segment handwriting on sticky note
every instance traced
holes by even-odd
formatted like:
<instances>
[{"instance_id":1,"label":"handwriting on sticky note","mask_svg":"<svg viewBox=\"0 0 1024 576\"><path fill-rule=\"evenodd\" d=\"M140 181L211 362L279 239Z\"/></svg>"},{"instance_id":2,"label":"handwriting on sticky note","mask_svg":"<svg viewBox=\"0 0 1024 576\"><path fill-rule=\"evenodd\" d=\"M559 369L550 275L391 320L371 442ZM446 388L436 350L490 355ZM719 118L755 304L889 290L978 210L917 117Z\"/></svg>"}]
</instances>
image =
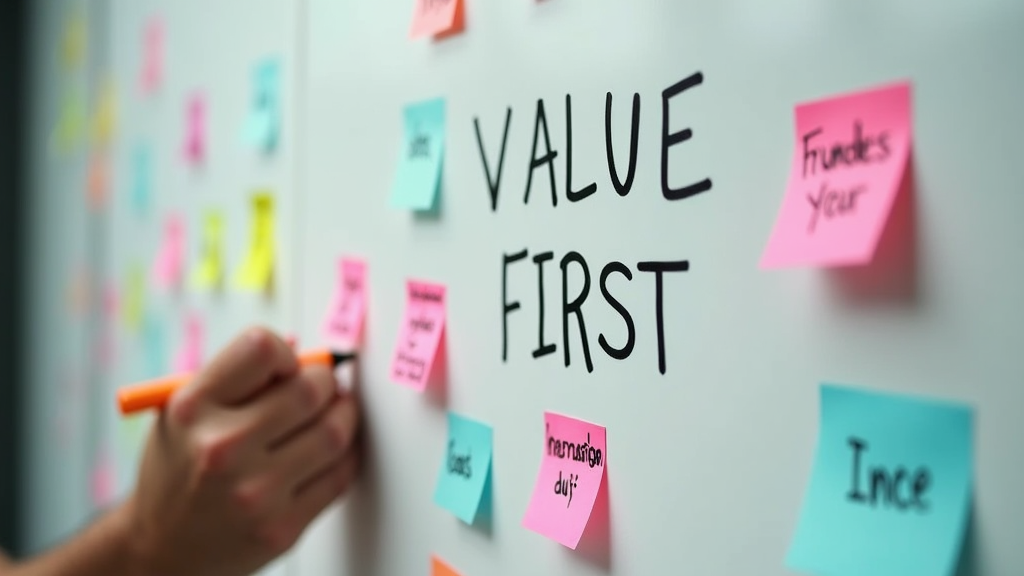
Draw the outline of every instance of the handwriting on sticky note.
<instances>
[{"instance_id":1,"label":"handwriting on sticky note","mask_svg":"<svg viewBox=\"0 0 1024 576\"><path fill-rule=\"evenodd\" d=\"M588 523L602 485L607 464L606 431L604 427L550 412L545 412L545 448L540 470L523 523L525 527L573 549L577 546Z\"/></svg>"},{"instance_id":2,"label":"handwriting on sticky note","mask_svg":"<svg viewBox=\"0 0 1024 576\"><path fill-rule=\"evenodd\" d=\"M206 123L207 108L205 95L199 93L194 93L187 102L185 125L185 137L183 151L186 162L194 165L204 161L206 153Z\"/></svg>"},{"instance_id":3,"label":"handwriting on sticky note","mask_svg":"<svg viewBox=\"0 0 1024 576\"><path fill-rule=\"evenodd\" d=\"M796 108L796 143L789 179L782 206L761 262L762 269L798 265L835 266L867 264L872 260L893 204L902 184L911 148L911 90L909 84L903 83L801 105Z\"/></svg>"},{"instance_id":4,"label":"handwriting on sticky note","mask_svg":"<svg viewBox=\"0 0 1024 576\"><path fill-rule=\"evenodd\" d=\"M424 390L429 382L444 332L446 312L445 287L441 285L409 280L407 284L407 300L404 316L391 366L392 379L399 383L420 391Z\"/></svg>"},{"instance_id":5,"label":"handwriting on sticky note","mask_svg":"<svg viewBox=\"0 0 1024 576\"><path fill-rule=\"evenodd\" d=\"M460 574L453 568L436 556L432 556L431 561L431 576L460 576Z\"/></svg>"},{"instance_id":6,"label":"handwriting on sticky note","mask_svg":"<svg viewBox=\"0 0 1024 576\"><path fill-rule=\"evenodd\" d=\"M480 422L449 412L448 417L448 438L434 494L434 502L447 509L464 522L471 525L485 504L484 499L488 496L486 488L490 480L492 455L493 431L491 427Z\"/></svg>"},{"instance_id":7,"label":"handwriting on sticky note","mask_svg":"<svg viewBox=\"0 0 1024 576\"><path fill-rule=\"evenodd\" d=\"M440 188L446 137L445 101L439 98L408 105L403 112L405 134L400 151L399 163L391 198L391 202L393 206L415 210L430 210L434 208Z\"/></svg>"},{"instance_id":8,"label":"handwriting on sticky note","mask_svg":"<svg viewBox=\"0 0 1024 576\"><path fill-rule=\"evenodd\" d=\"M464 0L415 0L414 14L410 32L410 38L418 38L426 36L445 37L462 31L464 27Z\"/></svg>"},{"instance_id":9,"label":"handwriting on sticky note","mask_svg":"<svg viewBox=\"0 0 1024 576\"><path fill-rule=\"evenodd\" d=\"M185 241L184 223L179 215L173 214L167 217L164 229L163 243L154 262L153 279L157 287L164 288L174 286L179 284L183 273Z\"/></svg>"},{"instance_id":10,"label":"handwriting on sticky note","mask_svg":"<svg viewBox=\"0 0 1024 576\"><path fill-rule=\"evenodd\" d=\"M150 19L145 28L143 35L143 50L140 77L140 86L142 93L147 94L155 92L159 87L162 80L163 72L164 46L164 22L161 17L155 16Z\"/></svg>"},{"instance_id":11,"label":"handwriting on sticky note","mask_svg":"<svg viewBox=\"0 0 1024 576\"><path fill-rule=\"evenodd\" d=\"M257 149L267 152L272 151L277 145L279 133L280 115L280 64L278 59L274 58L261 62L256 68L253 74L253 92L251 108L244 132L244 136L249 145Z\"/></svg>"},{"instance_id":12,"label":"handwriting on sticky note","mask_svg":"<svg viewBox=\"0 0 1024 576\"><path fill-rule=\"evenodd\" d=\"M223 255L224 216L220 211L210 210L205 213L203 220L201 254L198 262L191 275L191 284L195 287L201 289L211 289L219 287L222 283L224 266Z\"/></svg>"},{"instance_id":13,"label":"handwriting on sticky note","mask_svg":"<svg viewBox=\"0 0 1024 576\"><path fill-rule=\"evenodd\" d=\"M244 262L237 272L235 282L239 288L266 291L271 289L273 277L275 233L275 212L273 196L268 192L258 192L252 195L252 220L249 247Z\"/></svg>"},{"instance_id":14,"label":"handwriting on sticky note","mask_svg":"<svg viewBox=\"0 0 1024 576\"><path fill-rule=\"evenodd\" d=\"M330 340L348 348L357 346L361 338L364 324L367 304L366 263L354 258L343 258L338 261L337 284L335 293L325 319L323 329L325 336Z\"/></svg>"},{"instance_id":15,"label":"handwriting on sticky note","mask_svg":"<svg viewBox=\"0 0 1024 576\"><path fill-rule=\"evenodd\" d=\"M970 510L973 457L973 415L970 407L908 396L878 393L847 387L827 385L821 387L821 410L818 446L798 525L786 561L791 568L808 573L848 574L948 576L953 573L958 559Z\"/></svg>"}]
</instances>

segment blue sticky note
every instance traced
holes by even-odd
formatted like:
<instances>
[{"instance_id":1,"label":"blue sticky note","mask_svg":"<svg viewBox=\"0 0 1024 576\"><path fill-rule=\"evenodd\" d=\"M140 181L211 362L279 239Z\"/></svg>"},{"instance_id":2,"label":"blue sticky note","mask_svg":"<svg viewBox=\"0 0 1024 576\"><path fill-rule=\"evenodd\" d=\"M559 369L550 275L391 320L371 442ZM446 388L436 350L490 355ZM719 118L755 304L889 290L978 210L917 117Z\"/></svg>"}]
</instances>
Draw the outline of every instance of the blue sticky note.
<instances>
[{"instance_id":1,"label":"blue sticky note","mask_svg":"<svg viewBox=\"0 0 1024 576\"><path fill-rule=\"evenodd\" d=\"M956 568L967 524L971 502L973 467L973 410L965 405L900 395L879 393L833 385L821 386L821 417L817 451L797 528L786 559L788 567L814 575L849 576L868 574L875 576L951 576Z\"/></svg>"},{"instance_id":2,"label":"blue sticky note","mask_svg":"<svg viewBox=\"0 0 1024 576\"><path fill-rule=\"evenodd\" d=\"M480 511L485 498L491 472L493 432L491 427L479 422L448 412L448 425L449 431L434 496L435 503L448 510L465 523L472 524Z\"/></svg>"},{"instance_id":3,"label":"blue sticky note","mask_svg":"<svg viewBox=\"0 0 1024 576\"><path fill-rule=\"evenodd\" d=\"M280 86L280 62L276 59L267 59L259 64L253 72L253 99L249 116L245 125L244 138L251 147L268 153L276 148L279 139L281 107Z\"/></svg>"},{"instance_id":4,"label":"blue sticky note","mask_svg":"<svg viewBox=\"0 0 1024 576\"><path fill-rule=\"evenodd\" d=\"M392 193L391 202L393 206L420 211L428 211L434 208L440 186L445 146L445 102L443 97L408 105L404 110L404 137L401 145L398 168Z\"/></svg>"},{"instance_id":5,"label":"blue sticky note","mask_svg":"<svg viewBox=\"0 0 1024 576\"><path fill-rule=\"evenodd\" d=\"M152 155L150 147L144 144L137 144L134 150L132 157L133 168L131 190L132 205L138 213L142 214L148 211L150 202L152 182Z\"/></svg>"}]
</instances>

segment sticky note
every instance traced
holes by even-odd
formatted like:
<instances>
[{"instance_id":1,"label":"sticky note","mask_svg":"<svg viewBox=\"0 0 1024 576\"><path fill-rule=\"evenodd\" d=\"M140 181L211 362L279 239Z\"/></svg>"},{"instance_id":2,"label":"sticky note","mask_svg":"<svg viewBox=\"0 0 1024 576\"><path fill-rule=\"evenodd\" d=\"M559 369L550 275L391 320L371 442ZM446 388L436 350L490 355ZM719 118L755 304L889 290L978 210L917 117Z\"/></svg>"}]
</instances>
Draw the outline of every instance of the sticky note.
<instances>
[{"instance_id":1,"label":"sticky note","mask_svg":"<svg viewBox=\"0 0 1024 576\"><path fill-rule=\"evenodd\" d=\"M80 69L84 62L87 39L87 25L84 14L80 12L76 12L67 19L61 39L60 53L62 66L66 70Z\"/></svg>"},{"instance_id":2,"label":"sticky note","mask_svg":"<svg viewBox=\"0 0 1024 576\"><path fill-rule=\"evenodd\" d=\"M185 136L183 152L186 163L194 165L203 163L206 153L206 119L207 109L205 96L201 93L194 93L188 100L186 111Z\"/></svg>"},{"instance_id":3,"label":"sticky note","mask_svg":"<svg viewBox=\"0 0 1024 576\"><path fill-rule=\"evenodd\" d=\"M364 261L353 258L341 258L338 262L336 289L324 321L323 330L326 339L347 348L356 347L361 340L367 304L366 265Z\"/></svg>"},{"instance_id":4,"label":"sticky note","mask_svg":"<svg viewBox=\"0 0 1024 576\"><path fill-rule=\"evenodd\" d=\"M266 152L270 152L276 147L278 140L281 109L280 96L280 63L278 59L272 58L261 62L256 68L253 74L253 92L251 108L244 132L244 138L251 147Z\"/></svg>"},{"instance_id":5,"label":"sticky note","mask_svg":"<svg viewBox=\"0 0 1024 576\"><path fill-rule=\"evenodd\" d=\"M573 549L577 547L589 520L603 481L607 462L606 431L605 427L546 411L544 449L540 471L523 522L523 526Z\"/></svg>"},{"instance_id":6,"label":"sticky note","mask_svg":"<svg viewBox=\"0 0 1024 576\"><path fill-rule=\"evenodd\" d=\"M88 310L90 298L90 292L89 287L90 277L87 269L83 267L78 267L70 277L67 288L67 302L69 311L76 316L83 316Z\"/></svg>"},{"instance_id":7,"label":"sticky note","mask_svg":"<svg viewBox=\"0 0 1024 576\"><path fill-rule=\"evenodd\" d=\"M173 362L172 370L177 373L185 373L198 371L202 364L202 355L204 343L204 326L202 318L196 313L192 313L187 317L181 346L175 356Z\"/></svg>"},{"instance_id":8,"label":"sticky note","mask_svg":"<svg viewBox=\"0 0 1024 576\"><path fill-rule=\"evenodd\" d=\"M239 288L253 290L271 290L273 277L275 214L273 196L268 192L257 192L252 197L252 224L248 251L241 267L236 271L235 282Z\"/></svg>"},{"instance_id":9,"label":"sticky note","mask_svg":"<svg viewBox=\"0 0 1024 576\"><path fill-rule=\"evenodd\" d=\"M165 375L167 371L167 354L165 326L162 320L150 313L145 315L142 332L144 369L145 378L155 378Z\"/></svg>"},{"instance_id":10,"label":"sticky note","mask_svg":"<svg viewBox=\"0 0 1024 576\"><path fill-rule=\"evenodd\" d=\"M391 366L392 379L398 383L408 386L418 391L423 391L429 382L433 367L444 332L446 315L445 286L435 284L411 280L407 282L407 301L403 319Z\"/></svg>"},{"instance_id":11,"label":"sticky note","mask_svg":"<svg viewBox=\"0 0 1024 576\"><path fill-rule=\"evenodd\" d=\"M799 105L796 109L796 142L788 183L779 214L760 263L761 269L797 266L840 266L863 265L871 262L907 168L912 142L911 109L911 87L907 82L856 93Z\"/></svg>"},{"instance_id":12,"label":"sticky note","mask_svg":"<svg viewBox=\"0 0 1024 576\"><path fill-rule=\"evenodd\" d=\"M462 32L464 28L464 0L415 0L414 13L410 33L410 38L418 38L426 36L444 37Z\"/></svg>"},{"instance_id":13,"label":"sticky note","mask_svg":"<svg viewBox=\"0 0 1024 576\"><path fill-rule=\"evenodd\" d=\"M448 412L448 436L434 495L435 503L448 510L465 523L472 524L482 506L491 473L493 431L491 426Z\"/></svg>"},{"instance_id":14,"label":"sticky note","mask_svg":"<svg viewBox=\"0 0 1024 576\"><path fill-rule=\"evenodd\" d=\"M131 199L131 203L136 212L140 214L147 212L150 204L151 193L153 177L152 172L152 148L147 144L140 143L135 146L132 156Z\"/></svg>"},{"instance_id":15,"label":"sticky note","mask_svg":"<svg viewBox=\"0 0 1024 576\"><path fill-rule=\"evenodd\" d=\"M92 118L92 132L93 142L101 146L109 144L112 140L116 131L117 109L116 87L113 80L108 78L101 85Z\"/></svg>"},{"instance_id":16,"label":"sticky note","mask_svg":"<svg viewBox=\"0 0 1024 576\"><path fill-rule=\"evenodd\" d=\"M164 22L161 16L153 16L146 24L143 34L143 46L141 68L139 81L141 92L145 94L150 94L156 91L162 83L164 54Z\"/></svg>"},{"instance_id":17,"label":"sticky note","mask_svg":"<svg viewBox=\"0 0 1024 576\"><path fill-rule=\"evenodd\" d=\"M94 508L102 508L112 504L115 496L116 482L116 472L112 461L109 455L102 454L93 466L90 476L90 498Z\"/></svg>"},{"instance_id":18,"label":"sticky note","mask_svg":"<svg viewBox=\"0 0 1024 576\"><path fill-rule=\"evenodd\" d=\"M90 156L86 186L88 205L94 210L98 210L104 207L109 194L110 180L110 175L109 156L103 151L97 151Z\"/></svg>"},{"instance_id":19,"label":"sticky note","mask_svg":"<svg viewBox=\"0 0 1024 576\"><path fill-rule=\"evenodd\" d=\"M180 216L176 214L172 214L167 217L164 228L162 244L153 264L153 280L155 285L160 288L168 288L179 284L183 275L185 242L184 224Z\"/></svg>"},{"instance_id":20,"label":"sticky note","mask_svg":"<svg viewBox=\"0 0 1024 576\"><path fill-rule=\"evenodd\" d=\"M400 153L398 169L391 198L392 206L422 211L434 208L440 186L445 146L445 101L439 98L408 105L404 110L404 137Z\"/></svg>"},{"instance_id":21,"label":"sticky note","mask_svg":"<svg viewBox=\"0 0 1024 576\"><path fill-rule=\"evenodd\" d=\"M133 262L128 269L126 283L122 305L122 318L127 328L134 331L142 328L145 291L145 274L142 267L139 263Z\"/></svg>"},{"instance_id":22,"label":"sticky note","mask_svg":"<svg viewBox=\"0 0 1024 576\"><path fill-rule=\"evenodd\" d=\"M50 146L52 150L62 153L70 152L81 143L85 131L86 119L86 107L84 97L77 91L71 90L62 95L59 117L50 138Z\"/></svg>"},{"instance_id":23,"label":"sticky note","mask_svg":"<svg viewBox=\"0 0 1024 576\"><path fill-rule=\"evenodd\" d=\"M798 523L787 557L787 566L806 573L845 576L868 574L875 576L951 576L955 571L969 514L973 472L973 411L965 405L909 396L879 393L844 386L822 385L820 392L820 425L815 458Z\"/></svg>"},{"instance_id":24,"label":"sticky note","mask_svg":"<svg viewBox=\"0 0 1024 576\"><path fill-rule=\"evenodd\" d=\"M201 254L198 261L191 274L191 285L198 289L213 289L218 287L222 284L224 268L223 253L224 218L220 211L210 210L204 214L203 221Z\"/></svg>"},{"instance_id":25,"label":"sticky note","mask_svg":"<svg viewBox=\"0 0 1024 576\"><path fill-rule=\"evenodd\" d=\"M431 561L431 576L460 576L460 574L453 568L436 556L432 556Z\"/></svg>"}]
</instances>

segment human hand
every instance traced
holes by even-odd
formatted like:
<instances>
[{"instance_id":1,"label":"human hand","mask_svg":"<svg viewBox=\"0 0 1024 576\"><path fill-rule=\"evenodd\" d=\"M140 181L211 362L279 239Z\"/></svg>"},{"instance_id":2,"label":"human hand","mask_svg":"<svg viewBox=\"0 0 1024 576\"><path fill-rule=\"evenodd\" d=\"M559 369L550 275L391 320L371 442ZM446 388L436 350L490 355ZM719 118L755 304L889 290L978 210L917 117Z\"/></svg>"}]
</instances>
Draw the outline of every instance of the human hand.
<instances>
[{"instance_id":1,"label":"human hand","mask_svg":"<svg viewBox=\"0 0 1024 576\"><path fill-rule=\"evenodd\" d=\"M352 395L339 392L330 368L319 366L301 368L292 349L272 332L253 328L233 342L190 383L175 393L156 421L145 448L136 491L125 505L133 551L148 574L155 576L249 574L291 548L306 527L327 506L344 493L356 474L360 457L353 441L357 433L358 407Z\"/></svg>"}]
</instances>

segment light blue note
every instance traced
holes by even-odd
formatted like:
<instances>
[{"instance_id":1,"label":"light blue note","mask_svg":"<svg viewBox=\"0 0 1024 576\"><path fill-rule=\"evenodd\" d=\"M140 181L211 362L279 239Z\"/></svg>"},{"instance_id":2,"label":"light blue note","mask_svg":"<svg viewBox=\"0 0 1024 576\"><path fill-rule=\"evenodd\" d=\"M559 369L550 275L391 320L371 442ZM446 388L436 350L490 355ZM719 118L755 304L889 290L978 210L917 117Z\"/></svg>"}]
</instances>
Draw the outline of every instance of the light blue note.
<instances>
[{"instance_id":1,"label":"light blue note","mask_svg":"<svg viewBox=\"0 0 1024 576\"><path fill-rule=\"evenodd\" d=\"M473 524L484 503L485 491L490 480L493 445L493 431L491 427L479 422L448 412L449 431L434 496L435 503L449 510L457 517L468 524Z\"/></svg>"},{"instance_id":2,"label":"light blue note","mask_svg":"<svg viewBox=\"0 0 1024 576\"><path fill-rule=\"evenodd\" d=\"M420 211L428 211L434 208L440 187L445 145L446 128L445 123L445 102L443 97L408 105L404 110L404 136L399 154L399 162L391 198L392 206Z\"/></svg>"},{"instance_id":3,"label":"light blue note","mask_svg":"<svg viewBox=\"0 0 1024 576\"><path fill-rule=\"evenodd\" d=\"M907 396L880 393L832 385L821 386L821 417L817 452L798 525L787 558L788 567L810 574L829 576L951 576L956 569L970 511L973 470L973 410L968 406Z\"/></svg>"},{"instance_id":4,"label":"light blue note","mask_svg":"<svg viewBox=\"0 0 1024 576\"><path fill-rule=\"evenodd\" d=\"M280 64L277 59L271 58L260 63L253 72L253 99L249 116L245 126L244 137L248 145L258 150L269 152L275 149L279 140L281 107L280 84Z\"/></svg>"},{"instance_id":5,"label":"light blue note","mask_svg":"<svg viewBox=\"0 0 1024 576\"><path fill-rule=\"evenodd\" d=\"M140 143L136 145L132 155L133 169L131 189L132 204L137 213L142 214L147 212L150 204L152 181L152 153L149 145Z\"/></svg>"}]
</instances>

